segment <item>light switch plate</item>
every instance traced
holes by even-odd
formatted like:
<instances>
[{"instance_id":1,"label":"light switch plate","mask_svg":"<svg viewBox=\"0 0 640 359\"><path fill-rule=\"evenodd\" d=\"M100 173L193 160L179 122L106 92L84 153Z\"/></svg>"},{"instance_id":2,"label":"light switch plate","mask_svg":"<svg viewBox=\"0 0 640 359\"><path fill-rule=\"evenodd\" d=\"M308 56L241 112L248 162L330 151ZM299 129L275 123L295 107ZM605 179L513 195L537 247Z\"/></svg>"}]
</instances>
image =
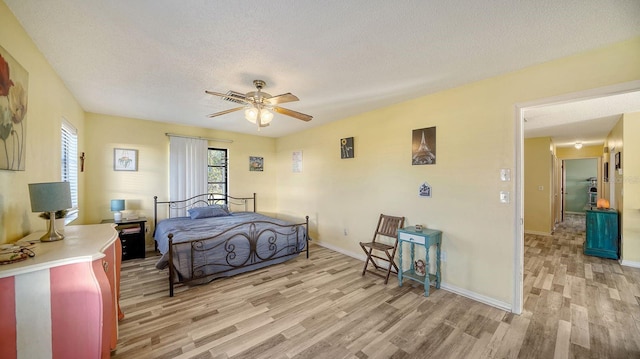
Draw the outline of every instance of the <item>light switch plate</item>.
<instances>
[{"instance_id":1,"label":"light switch plate","mask_svg":"<svg viewBox=\"0 0 640 359\"><path fill-rule=\"evenodd\" d=\"M509 203L510 201L510 195L509 191L500 191L500 202L503 203Z\"/></svg>"},{"instance_id":2,"label":"light switch plate","mask_svg":"<svg viewBox=\"0 0 640 359\"><path fill-rule=\"evenodd\" d=\"M511 179L511 174L510 169L504 169L504 168L500 170L500 177L501 181L510 181Z\"/></svg>"}]
</instances>

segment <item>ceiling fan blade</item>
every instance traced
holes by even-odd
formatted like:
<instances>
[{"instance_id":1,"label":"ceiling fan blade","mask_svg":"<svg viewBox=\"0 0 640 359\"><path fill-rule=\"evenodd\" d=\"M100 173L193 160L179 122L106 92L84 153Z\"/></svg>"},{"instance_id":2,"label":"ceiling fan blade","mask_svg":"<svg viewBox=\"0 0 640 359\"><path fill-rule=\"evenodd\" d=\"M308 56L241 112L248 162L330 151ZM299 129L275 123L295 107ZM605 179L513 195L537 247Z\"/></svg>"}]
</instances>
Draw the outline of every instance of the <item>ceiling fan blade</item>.
<instances>
[{"instance_id":1,"label":"ceiling fan blade","mask_svg":"<svg viewBox=\"0 0 640 359\"><path fill-rule=\"evenodd\" d=\"M210 118L226 114L244 109L246 107L242 106L244 107L239 107L226 110L215 113L208 115L209 119Z\"/></svg>"},{"instance_id":2,"label":"ceiling fan blade","mask_svg":"<svg viewBox=\"0 0 640 359\"><path fill-rule=\"evenodd\" d=\"M205 93L212 95L221 97L224 101L225 100L238 103L247 103L249 102L244 95L233 91L229 91L229 92L225 94L207 90L205 90Z\"/></svg>"},{"instance_id":3,"label":"ceiling fan blade","mask_svg":"<svg viewBox=\"0 0 640 359\"><path fill-rule=\"evenodd\" d=\"M264 100L264 102L269 103L267 104L276 105L282 103L297 101L299 101L298 97L290 93L287 93L275 96L274 96Z\"/></svg>"},{"instance_id":4,"label":"ceiling fan blade","mask_svg":"<svg viewBox=\"0 0 640 359\"><path fill-rule=\"evenodd\" d=\"M309 115L295 111L288 109L276 106L274 106L272 111L275 111L281 114L296 118L305 121L309 122L308 121L312 120L313 117Z\"/></svg>"}]
</instances>

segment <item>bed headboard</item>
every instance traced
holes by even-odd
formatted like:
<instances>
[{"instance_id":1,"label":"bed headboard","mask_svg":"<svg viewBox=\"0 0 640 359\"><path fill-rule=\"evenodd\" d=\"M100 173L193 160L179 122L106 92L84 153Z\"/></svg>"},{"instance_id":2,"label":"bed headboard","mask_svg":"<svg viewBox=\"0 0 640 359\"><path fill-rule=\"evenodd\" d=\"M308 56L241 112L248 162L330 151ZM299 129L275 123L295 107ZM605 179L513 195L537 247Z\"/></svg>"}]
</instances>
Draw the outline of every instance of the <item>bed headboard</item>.
<instances>
[{"instance_id":1,"label":"bed headboard","mask_svg":"<svg viewBox=\"0 0 640 359\"><path fill-rule=\"evenodd\" d=\"M182 209L187 210L196 207L208 206L210 205L217 204L230 206L243 206L245 211L251 211L256 212L256 193L253 193L253 197L236 197L218 193L204 193L206 194L197 195L183 200L165 201L158 201L158 197L154 195L154 232L158 221L159 207L161 208L166 206L165 218L172 218L172 210L178 210Z\"/></svg>"}]
</instances>

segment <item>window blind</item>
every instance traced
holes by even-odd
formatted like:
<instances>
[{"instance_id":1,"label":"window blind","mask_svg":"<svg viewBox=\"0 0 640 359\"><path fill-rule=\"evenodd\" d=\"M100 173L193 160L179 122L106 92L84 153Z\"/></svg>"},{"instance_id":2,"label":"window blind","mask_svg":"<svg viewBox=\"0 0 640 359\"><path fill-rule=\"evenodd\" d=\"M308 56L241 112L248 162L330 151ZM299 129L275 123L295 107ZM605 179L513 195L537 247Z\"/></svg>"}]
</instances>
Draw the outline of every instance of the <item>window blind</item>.
<instances>
[{"instance_id":1,"label":"window blind","mask_svg":"<svg viewBox=\"0 0 640 359\"><path fill-rule=\"evenodd\" d=\"M61 180L70 183L71 197L73 207L69 210L70 214L75 214L78 210L78 140L77 129L63 118L61 129Z\"/></svg>"}]
</instances>

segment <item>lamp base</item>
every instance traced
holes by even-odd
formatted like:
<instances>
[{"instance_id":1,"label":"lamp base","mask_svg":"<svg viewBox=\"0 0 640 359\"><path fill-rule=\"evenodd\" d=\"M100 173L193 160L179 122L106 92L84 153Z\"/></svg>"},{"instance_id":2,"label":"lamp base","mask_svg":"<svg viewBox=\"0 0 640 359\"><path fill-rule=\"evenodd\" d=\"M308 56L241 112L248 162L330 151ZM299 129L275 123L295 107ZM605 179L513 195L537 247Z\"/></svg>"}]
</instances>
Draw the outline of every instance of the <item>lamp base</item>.
<instances>
[{"instance_id":1,"label":"lamp base","mask_svg":"<svg viewBox=\"0 0 640 359\"><path fill-rule=\"evenodd\" d=\"M61 240L65 238L63 234L59 233L55 227L55 214L54 212L50 212L50 218L49 229L47 233L43 235L40 239L41 242L49 242Z\"/></svg>"},{"instance_id":2,"label":"lamp base","mask_svg":"<svg viewBox=\"0 0 640 359\"><path fill-rule=\"evenodd\" d=\"M117 222L121 221L122 219L122 213L120 212L114 212L114 221Z\"/></svg>"}]
</instances>

